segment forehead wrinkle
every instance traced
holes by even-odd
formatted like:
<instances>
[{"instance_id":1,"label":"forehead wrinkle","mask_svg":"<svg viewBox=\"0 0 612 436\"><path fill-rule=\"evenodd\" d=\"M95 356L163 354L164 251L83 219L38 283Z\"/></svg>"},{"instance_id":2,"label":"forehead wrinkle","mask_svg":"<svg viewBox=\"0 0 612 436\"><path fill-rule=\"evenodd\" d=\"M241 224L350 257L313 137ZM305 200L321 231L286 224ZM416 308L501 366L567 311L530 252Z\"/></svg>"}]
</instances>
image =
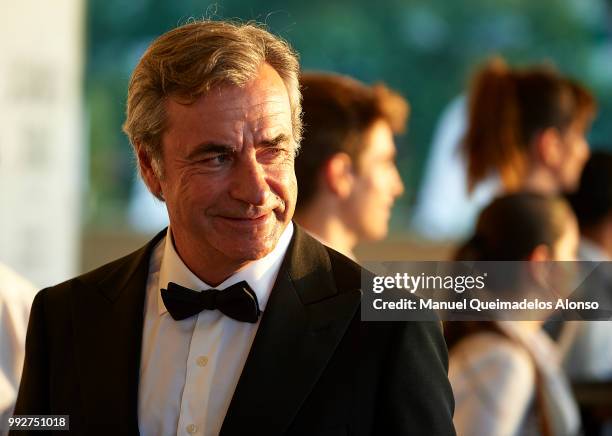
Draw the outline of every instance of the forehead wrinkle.
<instances>
[{"instance_id":1,"label":"forehead wrinkle","mask_svg":"<svg viewBox=\"0 0 612 436\"><path fill-rule=\"evenodd\" d=\"M282 120L285 115L281 112L272 112L274 113L257 114L253 114L251 119L247 121L254 125L257 130L271 128L279 128L292 127L290 126L285 126Z\"/></svg>"},{"instance_id":2,"label":"forehead wrinkle","mask_svg":"<svg viewBox=\"0 0 612 436\"><path fill-rule=\"evenodd\" d=\"M269 99L264 101L260 101L256 103L249 103L241 105L231 107L219 108L217 105L217 112L232 112L243 113L247 114L251 112L265 112L270 113L270 111L265 111L266 108L271 107L282 106L283 104L282 102L274 99ZM280 114L284 112L280 107L274 113L279 113Z\"/></svg>"},{"instance_id":3,"label":"forehead wrinkle","mask_svg":"<svg viewBox=\"0 0 612 436\"><path fill-rule=\"evenodd\" d=\"M280 108L273 111L264 110L271 105L269 101L246 107L241 106L229 107L216 107L209 112L201 115L201 119L203 123L225 124L235 124L235 129L240 130L244 128L243 122L250 123L259 124L263 121L264 122L268 119L277 119L286 116L289 121L290 115ZM215 119L222 114L221 119Z\"/></svg>"}]
</instances>

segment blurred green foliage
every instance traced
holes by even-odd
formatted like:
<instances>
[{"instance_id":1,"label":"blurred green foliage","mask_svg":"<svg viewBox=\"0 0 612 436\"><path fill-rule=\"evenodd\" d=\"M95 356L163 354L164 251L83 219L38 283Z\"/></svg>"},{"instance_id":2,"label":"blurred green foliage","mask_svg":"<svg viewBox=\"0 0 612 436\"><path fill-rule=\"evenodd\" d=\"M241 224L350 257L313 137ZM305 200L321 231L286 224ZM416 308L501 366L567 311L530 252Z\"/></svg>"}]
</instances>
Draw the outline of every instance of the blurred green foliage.
<instances>
[{"instance_id":1,"label":"blurred green foliage","mask_svg":"<svg viewBox=\"0 0 612 436\"><path fill-rule=\"evenodd\" d=\"M121 130L128 79L131 71L151 40L162 33L193 18L216 18L250 20L266 23L271 30L288 40L300 52L303 69L329 70L351 75L368 83L381 81L398 90L409 99L413 109L408 132L400 141L399 165L408 190L394 218L396 228L407 224L406 208L414 198L425 164L432 135L439 115L450 100L464 91L471 73L480 63L493 54L502 54L514 65L550 60L563 72L583 82L596 93L601 110L591 135L592 143L612 143L612 123L605 123L612 115L612 5L605 0L422 0L355 0L348 2L277 0L262 1L226 0L213 3L190 0L171 2L164 0L91 0L88 7L86 96L89 115L91 194L87 207L89 222L96 225L116 225L124 223L126 205L135 173L130 145Z\"/></svg>"}]
</instances>

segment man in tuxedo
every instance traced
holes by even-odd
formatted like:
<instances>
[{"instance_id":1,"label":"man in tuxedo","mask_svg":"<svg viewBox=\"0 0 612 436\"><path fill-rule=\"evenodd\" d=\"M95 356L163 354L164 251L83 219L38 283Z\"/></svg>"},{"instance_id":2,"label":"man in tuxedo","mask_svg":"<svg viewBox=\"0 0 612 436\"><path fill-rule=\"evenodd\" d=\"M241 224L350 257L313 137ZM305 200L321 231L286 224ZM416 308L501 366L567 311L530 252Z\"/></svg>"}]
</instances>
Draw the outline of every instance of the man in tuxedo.
<instances>
[{"instance_id":1,"label":"man in tuxedo","mask_svg":"<svg viewBox=\"0 0 612 436\"><path fill-rule=\"evenodd\" d=\"M297 57L287 44L255 25L207 21L193 22L166 33L152 43L136 67L129 85L125 130L134 146L141 174L150 191L167 204L171 224L142 249L91 272L40 292L35 299L28 329L25 364L15 414L70 414L70 428L74 434L211 435L454 434L452 422L453 398L447 378L447 352L438 323L368 323L360 321L360 266L316 241L291 222L297 197L294 161L301 135L300 99Z\"/></svg>"},{"instance_id":2,"label":"man in tuxedo","mask_svg":"<svg viewBox=\"0 0 612 436\"><path fill-rule=\"evenodd\" d=\"M295 169L300 191L294 220L323 243L354 259L353 249L361 241L381 240L387 235L391 209L396 198L402 194L404 187L395 163L396 150L393 135L404 131L409 109L407 102L399 95L382 84L369 86L349 77L331 73L309 72L301 74L303 121L307 127L301 142L301 151L296 160Z\"/></svg>"}]
</instances>

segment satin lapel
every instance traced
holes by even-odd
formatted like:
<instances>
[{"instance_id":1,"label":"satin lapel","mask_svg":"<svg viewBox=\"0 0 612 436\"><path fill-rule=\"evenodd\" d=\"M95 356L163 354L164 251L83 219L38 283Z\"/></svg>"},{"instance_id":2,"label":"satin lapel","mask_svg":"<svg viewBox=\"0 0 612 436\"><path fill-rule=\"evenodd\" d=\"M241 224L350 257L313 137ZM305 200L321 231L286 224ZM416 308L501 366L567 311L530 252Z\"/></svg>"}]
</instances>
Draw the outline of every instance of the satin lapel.
<instances>
[{"instance_id":1,"label":"satin lapel","mask_svg":"<svg viewBox=\"0 0 612 436\"><path fill-rule=\"evenodd\" d=\"M358 289L340 292L336 289L327 250L321 245L296 226L294 236L267 305L252 347L229 408L220 435L249 434L255 424L259 434L280 434L287 430L300 407L322 373L352 318L358 309L361 295Z\"/></svg>"},{"instance_id":2,"label":"satin lapel","mask_svg":"<svg viewBox=\"0 0 612 436\"><path fill-rule=\"evenodd\" d=\"M79 377L86 416L91 417L91 421L86 423L88 427L96 429L104 428L106 423L115 428L114 434L138 434L137 411L139 372L144 310L144 299L151 252L154 247L165 234L164 230L144 247L136 252L112 264L106 269L96 271L81 278L83 289L76 289L73 310Z\"/></svg>"}]
</instances>

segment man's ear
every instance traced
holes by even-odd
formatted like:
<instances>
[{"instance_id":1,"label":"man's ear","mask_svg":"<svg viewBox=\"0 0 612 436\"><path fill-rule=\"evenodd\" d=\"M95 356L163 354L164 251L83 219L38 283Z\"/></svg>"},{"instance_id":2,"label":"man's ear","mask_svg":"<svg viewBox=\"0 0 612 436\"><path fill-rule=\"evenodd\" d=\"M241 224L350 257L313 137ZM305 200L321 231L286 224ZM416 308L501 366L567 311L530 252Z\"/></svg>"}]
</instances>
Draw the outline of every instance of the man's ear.
<instances>
[{"instance_id":1,"label":"man's ear","mask_svg":"<svg viewBox=\"0 0 612 436\"><path fill-rule=\"evenodd\" d=\"M341 152L335 154L324 164L323 173L325 184L329 190L342 199L347 198L351 193L353 188L355 176L353 170L353 165L351 157L346 153Z\"/></svg>"},{"instance_id":2,"label":"man's ear","mask_svg":"<svg viewBox=\"0 0 612 436\"><path fill-rule=\"evenodd\" d=\"M136 146L139 169L141 176L151 193L157 198L163 201L164 199L160 181L160 169L142 145L138 144Z\"/></svg>"},{"instance_id":3,"label":"man's ear","mask_svg":"<svg viewBox=\"0 0 612 436\"><path fill-rule=\"evenodd\" d=\"M558 129L553 127L551 127L542 131L538 136L536 140L536 150L538 158L545 166L553 168L559 167L562 163L564 157L563 146L563 139Z\"/></svg>"},{"instance_id":4,"label":"man's ear","mask_svg":"<svg viewBox=\"0 0 612 436\"><path fill-rule=\"evenodd\" d=\"M540 244L532 250L526 260L529 261L527 265L529 273L531 276L531 280L543 289L554 291L554 287L551 286L551 276L550 261L554 260L552 249L548 246L544 244Z\"/></svg>"}]
</instances>

